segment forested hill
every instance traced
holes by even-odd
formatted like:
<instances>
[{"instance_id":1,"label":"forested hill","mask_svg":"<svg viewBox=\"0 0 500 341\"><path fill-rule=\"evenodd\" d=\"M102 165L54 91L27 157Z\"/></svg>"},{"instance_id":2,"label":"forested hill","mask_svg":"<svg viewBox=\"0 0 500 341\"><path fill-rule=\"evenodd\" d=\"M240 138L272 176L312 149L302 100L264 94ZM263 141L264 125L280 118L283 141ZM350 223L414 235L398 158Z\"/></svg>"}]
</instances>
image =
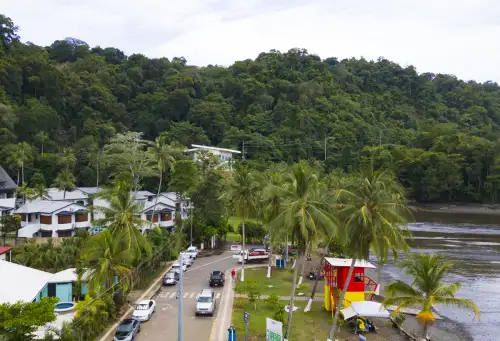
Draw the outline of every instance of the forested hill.
<instances>
[{"instance_id":1,"label":"forested hill","mask_svg":"<svg viewBox=\"0 0 500 341\"><path fill-rule=\"evenodd\" d=\"M93 151L103 145L115 133L130 130L143 132L147 140L162 134L187 146L192 143L241 148L244 140L247 159L261 161L295 161L301 159L318 159L330 170L338 168L347 172L355 170L372 157L378 165L392 168L418 201L496 201L500 188L499 128L500 122L500 87L495 83L479 83L462 81L453 76L428 73L418 74L413 66L404 67L382 58L377 61L351 59L321 58L302 49L293 49L285 53L274 51L262 53L254 60L239 61L228 67L213 66L201 67L188 65L184 57L151 59L139 54L127 56L117 48L90 47L84 42L74 39L57 40L48 48L20 42L16 28L9 18L0 16L0 155L0 161L15 178L17 166L7 162L13 145L24 140L36 150L34 160L25 166L26 179L36 171L42 172L49 183L55 178L54 161L64 147L72 147L77 155L76 177L79 185L95 185Z\"/></svg>"}]
</instances>

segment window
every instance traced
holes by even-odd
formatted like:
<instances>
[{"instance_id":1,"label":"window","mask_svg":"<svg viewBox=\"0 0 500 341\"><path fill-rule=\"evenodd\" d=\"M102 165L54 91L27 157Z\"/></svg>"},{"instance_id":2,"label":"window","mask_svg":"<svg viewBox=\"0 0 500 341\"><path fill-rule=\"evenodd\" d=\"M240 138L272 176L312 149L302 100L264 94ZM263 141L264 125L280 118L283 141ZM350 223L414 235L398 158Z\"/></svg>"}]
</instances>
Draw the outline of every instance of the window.
<instances>
[{"instance_id":1,"label":"window","mask_svg":"<svg viewBox=\"0 0 500 341\"><path fill-rule=\"evenodd\" d=\"M71 216L69 215L59 215L58 218L58 224L71 224L72 222Z\"/></svg>"},{"instance_id":2,"label":"window","mask_svg":"<svg viewBox=\"0 0 500 341\"><path fill-rule=\"evenodd\" d=\"M31 222L32 220L32 215L30 214L27 215L28 219L28 222Z\"/></svg>"},{"instance_id":3,"label":"window","mask_svg":"<svg viewBox=\"0 0 500 341\"><path fill-rule=\"evenodd\" d=\"M39 218L37 213L36 215L35 213L35 219L38 219Z\"/></svg>"},{"instance_id":4,"label":"window","mask_svg":"<svg viewBox=\"0 0 500 341\"><path fill-rule=\"evenodd\" d=\"M364 278L364 276L363 272L356 272L354 275L354 282L363 282Z\"/></svg>"},{"instance_id":5,"label":"window","mask_svg":"<svg viewBox=\"0 0 500 341\"><path fill-rule=\"evenodd\" d=\"M75 222L84 222L88 221L88 213L86 212L84 213L79 213L75 214Z\"/></svg>"},{"instance_id":6,"label":"window","mask_svg":"<svg viewBox=\"0 0 500 341\"><path fill-rule=\"evenodd\" d=\"M52 216L49 216L41 215L40 220L41 224L50 225L52 224Z\"/></svg>"},{"instance_id":7,"label":"window","mask_svg":"<svg viewBox=\"0 0 500 341\"><path fill-rule=\"evenodd\" d=\"M160 218L161 221L168 221L172 220L172 216L171 213L161 213Z\"/></svg>"}]
</instances>

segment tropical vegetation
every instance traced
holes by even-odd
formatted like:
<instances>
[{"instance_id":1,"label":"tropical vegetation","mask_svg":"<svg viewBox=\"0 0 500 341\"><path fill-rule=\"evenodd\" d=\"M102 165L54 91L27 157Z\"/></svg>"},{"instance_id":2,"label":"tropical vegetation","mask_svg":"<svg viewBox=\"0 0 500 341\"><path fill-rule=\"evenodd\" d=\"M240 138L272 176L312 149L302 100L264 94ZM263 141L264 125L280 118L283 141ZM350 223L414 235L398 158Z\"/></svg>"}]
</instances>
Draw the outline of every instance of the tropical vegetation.
<instances>
[{"instance_id":1,"label":"tropical vegetation","mask_svg":"<svg viewBox=\"0 0 500 341\"><path fill-rule=\"evenodd\" d=\"M384 305L396 305L397 307L393 314L396 314L405 308L418 308L420 311L416 317L420 321L422 328L421 336L424 341L429 339L428 328L436 321L435 305L446 305L458 308L464 308L473 311L478 319L480 315L478 307L472 301L468 299L457 297L456 295L462 284L458 282L450 283L445 283L444 279L447 273L453 264L446 261L443 256L431 254L418 253L410 255L407 259L401 262L400 265L412 279L411 284L400 280L392 283L385 287L386 297L384 301Z\"/></svg>"}]
</instances>

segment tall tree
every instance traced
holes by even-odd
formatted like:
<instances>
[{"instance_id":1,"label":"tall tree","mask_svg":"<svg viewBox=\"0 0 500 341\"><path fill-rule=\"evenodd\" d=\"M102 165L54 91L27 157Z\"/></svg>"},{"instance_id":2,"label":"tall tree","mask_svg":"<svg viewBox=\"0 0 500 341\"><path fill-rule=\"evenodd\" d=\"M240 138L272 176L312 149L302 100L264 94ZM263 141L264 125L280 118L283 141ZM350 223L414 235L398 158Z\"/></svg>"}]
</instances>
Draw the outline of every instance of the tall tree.
<instances>
[{"instance_id":1,"label":"tall tree","mask_svg":"<svg viewBox=\"0 0 500 341\"><path fill-rule=\"evenodd\" d=\"M344 188L337 191L341 204L345 206L340 213L345 225L344 236L346 251L352 258L351 263L344 287L336 303L334 319L329 334L329 339L334 340L336 332L338 320L348 286L351 280L356 260L368 260L370 249L379 258L379 264L384 264L391 250L395 255L398 250L408 250L405 238L407 234L407 221L412 216L405 204L404 189L394 178L392 174L386 171L376 171L371 167L367 167L357 176L351 177Z\"/></svg>"},{"instance_id":2,"label":"tall tree","mask_svg":"<svg viewBox=\"0 0 500 341\"><path fill-rule=\"evenodd\" d=\"M68 172L74 167L76 163L76 159L74 151L70 148L63 148L63 150L59 157L58 164L61 166L65 167L65 171Z\"/></svg>"},{"instance_id":3,"label":"tall tree","mask_svg":"<svg viewBox=\"0 0 500 341\"><path fill-rule=\"evenodd\" d=\"M411 285L401 280L391 283L385 287L386 298L384 300L384 305L398 305L394 313L398 313L405 308L418 306L421 310L416 317L421 322L422 328L422 341L429 340L428 332L428 328L436 319L433 309L434 305L445 305L468 309L474 312L479 319L480 312L477 306L470 300L456 297L456 294L461 287L460 283L456 282L449 284L444 284L444 278L453 264L445 261L442 256L433 254L425 254L421 253L411 255L399 265L412 277Z\"/></svg>"},{"instance_id":4,"label":"tall tree","mask_svg":"<svg viewBox=\"0 0 500 341\"><path fill-rule=\"evenodd\" d=\"M158 171L159 182L158 186L157 195L155 199L155 203L153 207L153 212L152 214L154 218L159 196L161 192L162 183L164 175L171 169L175 161L175 160L172 154L172 147L165 143L165 137L158 137L152 145L148 149L148 155L152 162L156 167Z\"/></svg>"},{"instance_id":5,"label":"tall tree","mask_svg":"<svg viewBox=\"0 0 500 341\"><path fill-rule=\"evenodd\" d=\"M290 302L290 307L293 307L299 264L310 244L320 236L327 236L331 237L337 235L339 227L338 219L331 214L330 201L319 181L317 175L304 161L293 165L291 171L284 174L283 181L283 194L284 202L278 215L269 225L271 231L271 236L282 236L286 233L295 232L301 252L297 254L297 259ZM285 339L290 336L293 309L289 309L288 319Z\"/></svg>"},{"instance_id":6,"label":"tall tree","mask_svg":"<svg viewBox=\"0 0 500 341\"><path fill-rule=\"evenodd\" d=\"M245 245L245 221L251 214L255 214L257 209L257 205L259 198L259 193L260 185L253 173L250 170L248 166L242 164L238 164L233 171L230 192L230 200L232 209L235 215L242 219L242 245L243 255L240 281L244 281L244 268L245 260L244 253L246 252Z\"/></svg>"},{"instance_id":7,"label":"tall tree","mask_svg":"<svg viewBox=\"0 0 500 341\"><path fill-rule=\"evenodd\" d=\"M130 195L133 188L131 174L124 173L119 175L113 182L112 186L98 193L97 197L105 199L109 202L109 207L104 207L94 206L94 209L103 213L105 217L95 223L107 227L114 238L122 243L120 246L126 250L130 250L135 259L139 259L142 254L151 254L151 247L145 238L141 231L144 225L148 223L140 219L140 214L143 208L143 204L136 200Z\"/></svg>"},{"instance_id":8,"label":"tall tree","mask_svg":"<svg viewBox=\"0 0 500 341\"><path fill-rule=\"evenodd\" d=\"M26 163L31 161L34 159L33 150L31 146L26 142L21 142L15 145L11 145L10 152L8 156L7 161L10 165L14 165L18 168L17 185L19 186L21 178L21 184L24 184L24 179L25 167Z\"/></svg>"},{"instance_id":9,"label":"tall tree","mask_svg":"<svg viewBox=\"0 0 500 341\"><path fill-rule=\"evenodd\" d=\"M66 192L68 191L72 191L76 186L75 181L76 183L76 180L72 172L67 170L62 170L57 176L55 180L54 181L53 186L63 191L63 198L65 199Z\"/></svg>"}]
</instances>

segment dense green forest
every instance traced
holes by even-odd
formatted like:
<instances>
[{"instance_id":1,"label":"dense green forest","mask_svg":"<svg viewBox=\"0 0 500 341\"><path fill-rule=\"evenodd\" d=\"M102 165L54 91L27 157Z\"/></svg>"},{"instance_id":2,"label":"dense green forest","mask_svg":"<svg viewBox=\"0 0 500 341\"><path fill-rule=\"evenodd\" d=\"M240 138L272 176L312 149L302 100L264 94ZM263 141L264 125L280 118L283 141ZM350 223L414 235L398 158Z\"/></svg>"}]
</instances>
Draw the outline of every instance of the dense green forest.
<instances>
[{"instance_id":1,"label":"dense green forest","mask_svg":"<svg viewBox=\"0 0 500 341\"><path fill-rule=\"evenodd\" d=\"M255 60L238 61L229 67L213 66L200 67L188 65L184 57L151 59L141 54L126 55L116 47L92 47L80 40L69 38L58 40L46 47L21 42L15 25L7 16L0 16L0 162L16 179L19 167L11 159L21 143L30 149L23 168L26 180L39 171L50 184L61 168L58 161L65 148L71 147L76 153L75 177L78 185L91 186L96 184L95 157L114 134L130 131L142 132L145 139L152 140L160 135L187 146L193 143L242 149L244 142L246 158L259 165L277 161L290 162L305 159L321 163L329 171L352 172L369 162L381 167L390 167L415 199L421 201L458 201L495 202L500 200L500 87L495 83L464 82L451 75L426 73L418 74L413 66L403 67L382 57L377 60L321 58L302 49L292 49L285 53L273 50L259 55Z\"/></svg>"}]
</instances>

